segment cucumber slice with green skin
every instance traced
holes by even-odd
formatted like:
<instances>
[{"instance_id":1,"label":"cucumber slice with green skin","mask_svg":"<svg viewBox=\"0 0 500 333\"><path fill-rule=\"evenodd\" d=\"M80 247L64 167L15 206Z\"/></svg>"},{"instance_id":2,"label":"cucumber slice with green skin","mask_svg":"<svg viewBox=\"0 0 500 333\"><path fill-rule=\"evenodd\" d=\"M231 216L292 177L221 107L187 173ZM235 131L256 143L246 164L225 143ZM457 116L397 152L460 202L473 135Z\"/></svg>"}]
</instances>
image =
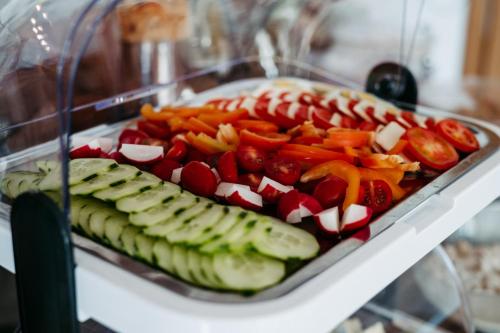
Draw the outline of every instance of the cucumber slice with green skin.
<instances>
[{"instance_id":1,"label":"cucumber slice with green skin","mask_svg":"<svg viewBox=\"0 0 500 333\"><path fill-rule=\"evenodd\" d=\"M131 256L136 256L137 254L137 250L135 244L135 237L140 233L140 229L134 226L130 225L129 225L127 226L126 226L121 235L121 240L123 244L123 249L125 252Z\"/></svg>"},{"instance_id":2,"label":"cucumber slice with green skin","mask_svg":"<svg viewBox=\"0 0 500 333\"><path fill-rule=\"evenodd\" d=\"M309 233L305 231L282 222L275 219L269 218L272 222L270 226L262 236L253 240L253 245L256 250L261 253L272 257L285 260L292 259L299 259L303 260L312 258L318 254L319 250L319 245L315 237Z\"/></svg>"},{"instance_id":3,"label":"cucumber slice with green skin","mask_svg":"<svg viewBox=\"0 0 500 333\"><path fill-rule=\"evenodd\" d=\"M239 220L228 232L221 237L206 243L199 248L200 251L204 253L211 254L222 251L229 251L231 244L235 243L245 235L257 222L258 217L255 213L249 212L244 218Z\"/></svg>"},{"instance_id":4,"label":"cucumber slice with green skin","mask_svg":"<svg viewBox=\"0 0 500 333\"><path fill-rule=\"evenodd\" d=\"M82 159L75 159L71 161L69 165L70 173L68 181L70 186L83 182L90 177L107 171L117 166L116 162L110 159L90 158L86 158ZM60 171L60 168L55 168L48 173L40 183L40 188L42 191L55 190L60 188L62 183Z\"/></svg>"},{"instance_id":5,"label":"cucumber slice with green skin","mask_svg":"<svg viewBox=\"0 0 500 333\"><path fill-rule=\"evenodd\" d=\"M125 228L129 225L128 220L125 216L117 214L113 216L105 222L104 233L105 239L116 249L123 251L124 246L122 241L121 236Z\"/></svg>"},{"instance_id":6,"label":"cucumber slice with green skin","mask_svg":"<svg viewBox=\"0 0 500 333\"><path fill-rule=\"evenodd\" d=\"M147 262L151 264L153 263L153 248L155 241L155 239L149 236L140 233L135 236L135 245L137 252L136 252L138 257L141 258Z\"/></svg>"},{"instance_id":7,"label":"cucumber slice with green skin","mask_svg":"<svg viewBox=\"0 0 500 333\"><path fill-rule=\"evenodd\" d=\"M236 252L249 251L253 249L253 244L254 240L261 238L266 236L267 229L271 226L270 220L262 216L258 216L257 219L247 222L245 234L240 238L229 245L230 252Z\"/></svg>"},{"instance_id":8,"label":"cucumber slice with green skin","mask_svg":"<svg viewBox=\"0 0 500 333\"><path fill-rule=\"evenodd\" d=\"M70 207L70 217L72 226L78 228L80 227L79 222L79 216L81 209L88 205L90 201L84 198L78 197L71 197Z\"/></svg>"},{"instance_id":9,"label":"cucumber slice with green skin","mask_svg":"<svg viewBox=\"0 0 500 333\"><path fill-rule=\"evenodd\" d=\"M103 189L108 188L114 184L122 183L133 178L137 177L140 173L139 169L133 166L127 165L121 165L115 168L114 168L103 174L97 176L89 180L70 187L70 193L73 195L88 195L99 190Z\"/></svg>"},{"instance_id":10,"label":"cucumber slice with green skin","mask_svg":"<svg viewBox=\"0 0 500 333\"><path fill-rule=\"evenodd\" d=\"M201 234L195 239L191 239L190 242L191 245L200 245L215 239L219 238L223 235L229 230L241 219L248 213L242 209L238 207L224 207L224 210L227 210L228 212L220 221L211 227L205 228Z\"/></svg>"},{"instance_id":11,"label":"cucumber slice with green skin","mask_svg":"<svg viewBox=\"0 0 500 333\"><path fill-rule=\"evenodd\" d=\"M172 245L172 260L175 272L175 274L184 280L190 282L195 282L191 276L188 269L187 262L187 252L185 248L180 246Z\"/></svg>"},{"instance_id":12,"label":"cucumber slice with green skin","mask_svg":"<svg viewBox=\"0 0 500 333\"><path fill-rule=\"evenodd\" d=\"M285 275L285 264L281 261L266 257L256 253L240 253L236 254L230 253L218 253L212 259L212 264L215 272L225 286L232 290L249 291L259 290L273 285L282 280Z\"/></svg>"},{"instance_id":13,"label":"cucumber slice with green skin","mask_svg":"<svg viewBox=\"0 0 500 333\"><path fill-rule=\"evenodd\" d=\"M40 160L35 162L36 167L42 172L46 174L55 169L57 169L60 167L60 163L58 161L50 160Z\"/></svg>"},{"instance_id":14,"label":"cucumber slice with green skin","mask_svg":"<svg viewBox=\"0 0 500 333\"><path fill-rule=\"evenodd\" d=\"M116 208L121 211L129 213L134 212L141 212L148 209L160 204L166 201L174 198L181 193L181 188L175 184L167 183L162 183L161 185L143 192L130 196L121 199L116 202Z\"/></svg>"},{"instance_id":15,"label":"cucumber slice with green skin","mask_svg":"<svg viewBox=\"0 0 500 333\"><path fill-rule=\"evenodd\" d=\"M204 274L201 265L201 256L197 251L187 249L187 259L188 269L190 274L197 283L203 286L208 287L214 287Z\"/></svg>"},{"instance_id":16,"label":"cucumber slice with green skin","mask_svg":"<svg viewBox=\"0 0 500 333\"><path fill-rule=\"evenodd\" d=\"M200 254L200 260L202 273L207 279L210 283L213 288L220 289L225 289L225 286L216 274L213 267L212 261L212 257L207 255Z\"/></svg>"},{"instance_id":17,"label":"cucumber slice with green skin","mask_svg":"<svg viewBox=\"0 0 500 333\"><path fill-rule=\"evenodd\" d=\"M100 209L99 205L93 204L89 204L84 207L80 210L78 220L78 224L83 232L89 237L92 237L92 232L91 232L89 224L91 215Z\"/></svg>"},{"instance_id":18,"label":"cucumber slice with green skin","mask_svg":"<svg viewBox=\"0 0 500 333\"><path fill-rule=\"evenodd\" d=\"M89 224L89 229L92 235L100 240L104 241L104 234L105 222L114 215L117 213L114 210L107 208L103 209L99 209L90 215Z\"/></svg>"},{"instance_id":19,"label":"cucumber slice with green skin","mask_svg":"<svg viewBox=\"0 0 500 333\"><path fill-rule=\"evenodd\" d=\"M224 210L222 206L218 205L214 205L212 208L208 209L187 223L186 223L179 228L166 235L166 237L170 243L185 243L188 245L192 245L191 241L195 239L201 235L206 228L210 228L219 222L224 215Z\"/></svg>"},{"instance_id":20,"label":"cucumber slice with green skin","mask_svg":"<svg viewBox=\"0 0 500 333\"><path fill-rule=\"evenodd\" d=\"M14 198L23 193L30 190L38 190L40 181L44 176L37 172L25 171L15 171L5 175L2 181L2 192L10 198Z\"/></svg>"},{"instance_id":21,"label":"cucumber slice with green skin","mask_svg":"<svg viewBox=\"0 0 500 333\"><path fill-rule=\"evenodd\" d=\"M156 241L153 247L153 255L155 259L156 264L161 268L170 273L174 273L174 269L172 256L173 250L171 245L164 239L161 239Z\"/></svg>"},{"instance_id":22,"label":"cucumber slice with green skin","mask_svg":"<svg viewBox=\"0 0 500 333\"><path fill-rule=\"evenodd\" d=\"M139 226L150 226L145 229L145 233L151 235L157 235L147 231L153 227L151 227L167 220L180 212L180 211L188 209L196 204L196 197L189 194L183 193L178 197L174 200L165 203L151 208L145 211L137 213L132 213L129 215L129 219L132 224Z\"/></svg>"},{"instance_id":23,"label":"cucumber slice with green skin","mask_svg":"<svg viewBox=\"0 0 500 333\"><path fill-rule=\"evenodd\" d=\"M191 220L205 211L213 203L207 203L206 200L200 200L202 201L190 207L186 208L175 209L177 210L169 209L174 211L175 213L168 215L172 216L166 221L147 228L144 231L144 233L150 235L160 237L165 237L171 232L179 228ZM175 202L171 205L175 205Z\"/></svg>"},{"instance_id":24,"label":"cucumber slice with green skin","mask_svg":"<svg viewBox=\"0 0 500 333\"><path fill-rule=\"evenodd\" d=\"M135 178L132 179L124 183L105 189L93 193L93 196L98 199L105 201L116 201L127 196L136 194L154 187L158 186L162 181L157 177L151 174L143 172Z\"/></svg>"}]
</instances>

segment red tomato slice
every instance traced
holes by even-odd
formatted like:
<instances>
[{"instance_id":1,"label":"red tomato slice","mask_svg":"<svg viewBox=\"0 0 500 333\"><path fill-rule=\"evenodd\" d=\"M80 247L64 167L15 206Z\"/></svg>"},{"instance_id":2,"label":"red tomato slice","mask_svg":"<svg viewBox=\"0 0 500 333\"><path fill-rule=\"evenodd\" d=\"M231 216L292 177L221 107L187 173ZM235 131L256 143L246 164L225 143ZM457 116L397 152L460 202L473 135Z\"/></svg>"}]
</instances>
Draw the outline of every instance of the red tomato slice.
<instances>
[{"instance_id":1,"label":"red tomato slice","mask_svg":"<svg viewBox=\"0 0 500 333\"><path fill-rule=\"evenodd\" d=\"M252 146L257 147L264 150L273 150L286 143L291 139L290 135L286 134L278 133L274 132L268 133L256 133L245 129L240 132L240 139L241 143Z\"/></svg>"},{"instance_id":2,"label":"red tomato slice","mask_svg":"<svg viewBox=\"0 0 500 333\"><path fill-rule=\"evenodd\" d=\"M165 157L168 159L179 161L183 160L186 156L188 151L188 148L186 143L180 140L176 141L175 141L171 148L167 152Z\"/></svg>"},{"instance_id":3,"label":"red tomato slice","mask_svg":"<svg viewBox=\"0 0 500 333\"><path fill-rule=\"evenodd\" d=\"M156 124L146 120L140 120L137 122L137 126L139 130L144 132L150 136L150 137L158 139L166 139L169 135L170 132L168 128L164 127L161 127Z\"/></svg>"},{"instance_id":4,"label":"red tomato slice","mask_svg":"<svg viewBox=\"0 0 500 333\"><path fill-rule=\"evenodd\" d=\"M191 161L183 167L181 174L181 182L183 187L194 194L206 197L210 197L215 193L217 186L217 181L215 176L211 169L202 163L195 161Z\"/></svg>"},{"instance_id":5,"label":"red tomato slice","mask_svg":"<svg viewBox=\"0 0 500 333\"><path fill-rule=\"evenodd\" d=\"M386 210L391 206L392 200L392 192L389 186L385 181L381 180L372 180L370 181L362 181L360 185L359 198L359 203L372 209L374 214L380 213Z\"/></svg>"},{"instance_id":6,"label":"red tomato slice","mask_svg":"<svg viewBox=\"0 0 500 333\"><path fill-rule=\"evenodd\" d=\"M276 110L276 116L275 120L277 124L281 127L289 129L301 124L308 119L308 107L303 105L297 105L295 101L295 103L283 103L278 106ZM289 113L291 108L296 108L295 113L292 118L289 117Z\"/></svg>"},{"instance_id":7,"label":"red tomato slice","mask_svg":"<svg viewBox=\"0 0 500 333\"><path fill-rule=\"evenodd\" d=\"M252 146L246 145L239 145L236 152L236 156L239 167L249 172L258 172L264 170L264 162L266 158L266 153L262 150Z\"/></svg>"},{"instance_id":8,"label":"red tomato slice","mask_svg":"<svg viewBox=\"0 0 500 333\"><path fill-rule=\"evenodd\" d=\"M436 131L441 135L458 150L464 152L472 152L478 150L480 146L478 141L474 134L467 128L461 124L457 121L450 119L446 119L439 122L436 126Z\"/></svg>"},{"instance_id":9,"label":"red tomato slice","mask_svg":"<svg viewBox=\"0 0 500 333\"><path fill-rule=\"evenodd\" d=\"M408 111L403 111L401 115L404 120L413 127L419 127L417 122L416 122L412 112Z\"/></svg>"},{"instance_id":10,"label":"red tomato slice","mask_svg":"<svg viewBox=\"0 0 500 333\"><path fill-rule=\"evenodd\" d=\"M274 117L269 114L268 111L269 104L269 100L259 99L256 103L254 108L255 112L258 117L259 118L266 121L274 123Z\"/></svg>"},{"instance_id":11,"label":"red tomato slice","mask_svg":"<svg viewBox=\"0 0 500 333\"><path fill-rule=\"evenodd\" d=\"M341 128L347 128L354 129L358 127L358 122L352 118L344 115L342 115L341 124Z\"/></svg>"},{"instance_id":12,"label":"red tomato slice","mask_svg":"<svg viewBox=\"0 0 500 333\"><path fill-rule=\"evenodd\" d=\"M359 129L363 131L375 131L378 126L378 124L376 123L365 121L364 121L358 126L358 130Z\"/></svg>"},{"instance_id":13,"label":"red tomato slice","mask_svg":"<svg viewBox=\"0 0 500 333\"><path fill-rule=\"evenodd\" d=\"M415 158L428 167L439 170L445 170L457 164L459 157L452 145L439 135L429 130L417 127L406 130L406 135L408 142L406 148Z\"/></svg>"},{"instance_id":14,"label":"red tomato slice","mask_svg":"<svg viewBox=\"0 0 500 333\"><path fill-rule=\"evenodd\" d=\"M296 183L299 179L301 175L301 166L297 161L293 159L277 156L267 160L264 163L265 172L268 177L284 185L292 185Z\"/></svg>"}]
</instances>

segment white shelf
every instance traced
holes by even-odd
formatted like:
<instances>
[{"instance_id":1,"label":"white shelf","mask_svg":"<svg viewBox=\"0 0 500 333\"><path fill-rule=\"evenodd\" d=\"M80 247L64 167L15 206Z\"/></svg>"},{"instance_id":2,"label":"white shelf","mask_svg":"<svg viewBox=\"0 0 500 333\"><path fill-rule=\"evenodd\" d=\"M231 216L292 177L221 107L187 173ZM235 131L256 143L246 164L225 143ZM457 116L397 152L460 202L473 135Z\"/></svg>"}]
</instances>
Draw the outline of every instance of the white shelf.
<instances>
[{"instance_id":1,"label":"white shelf","mask_svg":"<svg viewBox=\"0 0 500 333\"><path fill-rule=\"evenodd\" d=\"M246 304L219 304L200 301L181 296L79 250L75 249L78 309L80 319L84 320L90 317L117 331L124 332L232 332L324 332L330 330L368 301L377 293L450 235L474 215L500 195L500 150L439 193L431 197L402 219L369 242L297 289L275 300ZM14 272L10 231L7 221L0 221L0 265Z\"/></svg>"}]
</instances>

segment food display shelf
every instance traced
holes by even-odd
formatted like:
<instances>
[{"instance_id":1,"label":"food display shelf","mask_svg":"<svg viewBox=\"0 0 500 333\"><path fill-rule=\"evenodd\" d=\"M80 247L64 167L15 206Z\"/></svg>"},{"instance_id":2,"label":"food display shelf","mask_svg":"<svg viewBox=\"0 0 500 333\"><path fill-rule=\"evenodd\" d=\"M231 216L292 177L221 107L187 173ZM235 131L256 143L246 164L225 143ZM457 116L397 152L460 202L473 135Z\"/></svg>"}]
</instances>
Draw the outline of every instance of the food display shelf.
<instances>
[{"instance_id":1,"label":"food display shelf","mask_svg":"<svg viewBox=\"0 0 500 333\"><path fill-rule=\"evenodd\" d=\"M210 292L190 286L78 235L74 234L78 307L80 320L92 318L117 331L132 332L158 332L168 330L187 332L266 332L287 331L291 332L326 331L333 328L450 235L476 213L500 195L500 187L491 185L500 183L499 129L479 121L421 107L416 110L425 115L460 118L478 131L484 147L462 161L455 167L434 180L371 224L370 228L342 242L304 267L277 286L251 296ZM14 273L8 205L2 204L0 211L0 265ZM54 141L2 158L6 165L11 166L58 152ZM229 95L261 84L261 80L243 80L201 94L194 100L199 103L218 95ZM117 134L123 124L102 125L81 134L102 136ZM113 99L95 105L102 108L106 103L113 104Z\"/></svg>"}]
</instances>

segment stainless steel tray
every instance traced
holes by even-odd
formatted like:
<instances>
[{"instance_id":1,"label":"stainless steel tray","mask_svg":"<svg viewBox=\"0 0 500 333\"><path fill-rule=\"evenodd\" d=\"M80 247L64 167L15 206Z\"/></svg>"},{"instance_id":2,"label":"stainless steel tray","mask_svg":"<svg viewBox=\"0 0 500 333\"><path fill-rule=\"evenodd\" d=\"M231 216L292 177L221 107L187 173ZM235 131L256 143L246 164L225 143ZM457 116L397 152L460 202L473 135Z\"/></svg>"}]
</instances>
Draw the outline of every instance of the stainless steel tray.
<instances>
[{"instance_id":1,"label":"stainless steel tray","mask_svg":"<svg viewBox=\"0 0 500 333\"><path fill-rule=\"evenodd\" d=\"M482 149L469 155L454 167L444 173L410 196L349 238L342 241L289 276L279 284L275 286L252 295L243 295L235 293L213 291L199 288L183 282L157 269L77 234L73 233L73 241L75 246L93 255L179 294L196 299L209 302L226 303L237 303L258 302L274 299L286 294L322 272L379 234L405 216L431 196L439 192L455 181L498 150L500 143L500 139L495 133L488 129L478 125L461 121L476 132ZM228 96L235 95L243 90L251 89L262 83L266 79L251 79L238 81L201 93L188 104L200 103L212 97L221 95ZM19 167L21 162L27 163L25 157L28 155L41 157L40 154L34 154L39 148L30 149L31 153L19 153L25 158L17 158L18 163L9 163L10 167ZM118 133L123 124L119 124L104 129L102 135L110 135ZM432 109L426 108L423 113L427 115L432 115ZM47 153L47 144L41 147ZM56 147L55 141L49 146ZM317 83L324 87L325 83ZM51 152L56 152L54 147Z\"/></svg>"}]
</instances>

